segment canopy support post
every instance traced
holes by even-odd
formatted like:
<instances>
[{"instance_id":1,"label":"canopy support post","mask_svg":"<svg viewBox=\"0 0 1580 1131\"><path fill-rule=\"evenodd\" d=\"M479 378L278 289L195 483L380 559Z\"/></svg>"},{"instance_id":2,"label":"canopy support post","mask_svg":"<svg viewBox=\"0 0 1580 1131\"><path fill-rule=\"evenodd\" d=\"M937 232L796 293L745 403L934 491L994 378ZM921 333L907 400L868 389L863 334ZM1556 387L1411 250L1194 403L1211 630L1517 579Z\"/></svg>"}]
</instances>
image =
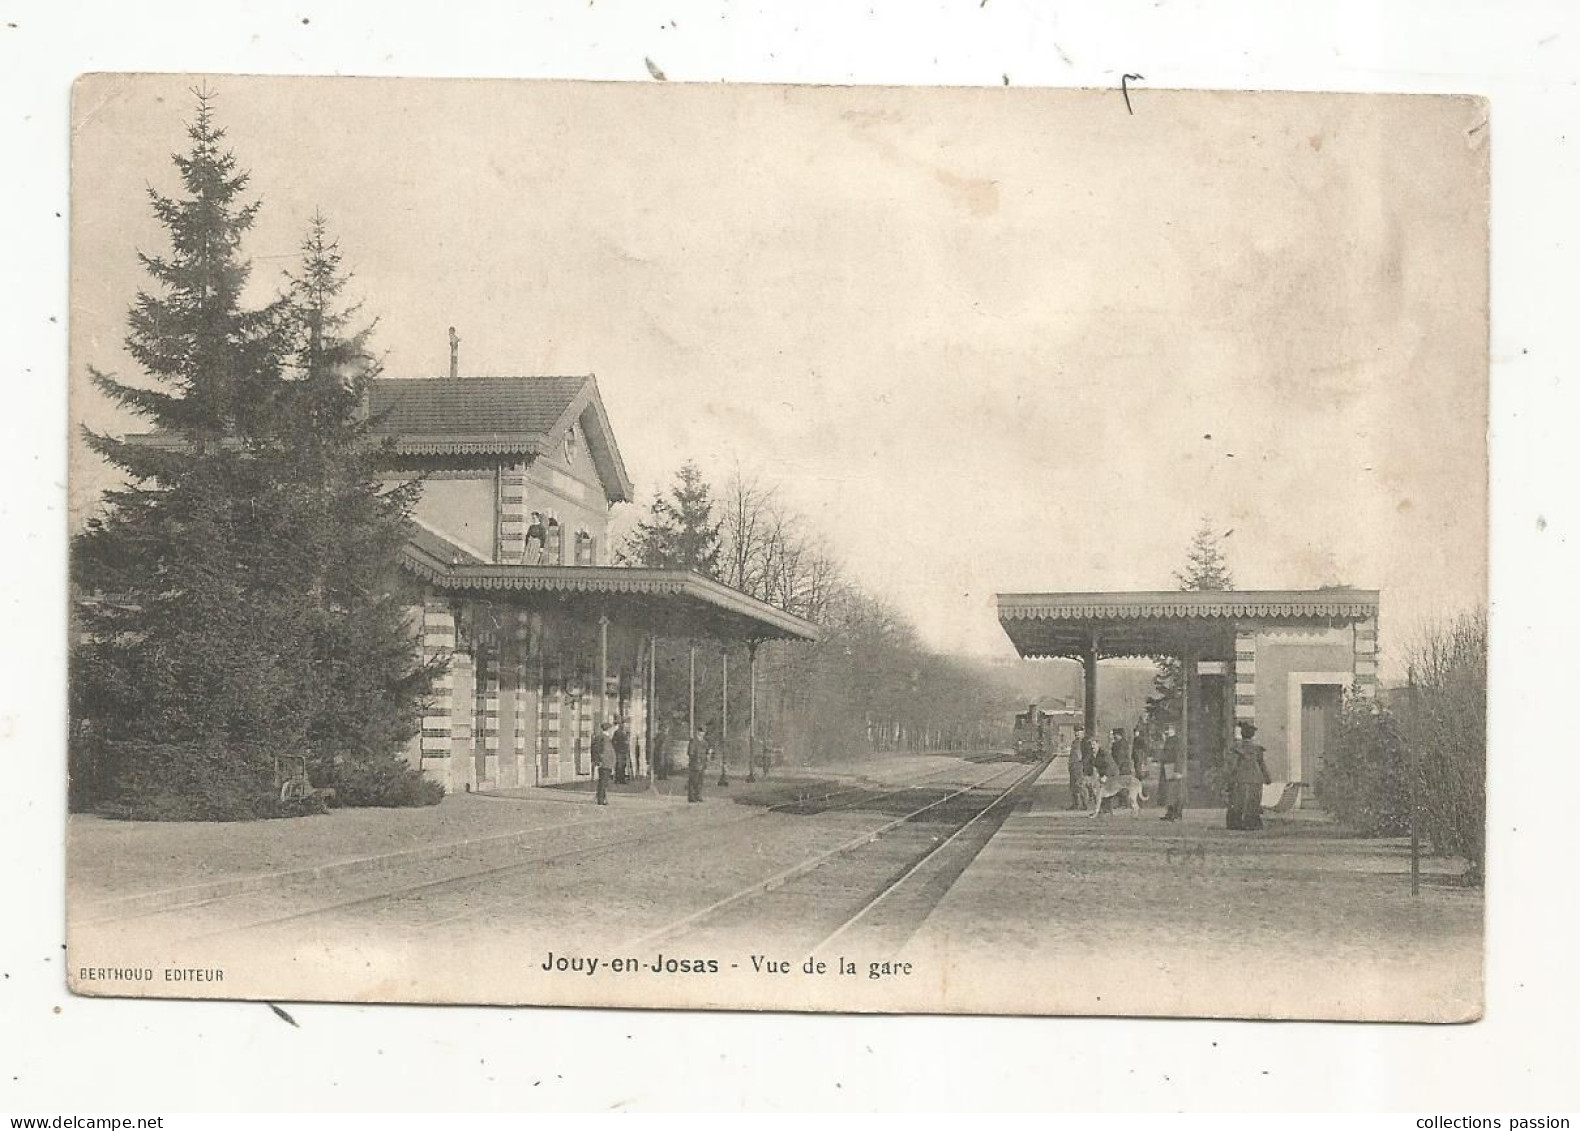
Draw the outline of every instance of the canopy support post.
<instances>
[{"instance_id":1,"label":"canopy support post","mask_svg":"<svg viewBox=\"0 0 1580 1131\"><path fill-rule=\"evenodd\" d=\"M1188 646L1181 655L1181 747L1179 761L1181 788L1181 815L1188 805L1191 787L1189 768L1191 749L1191 716L1197 678L1197 654L1195 648Z\"/></svg>"},{"instance_id":2,"label":"canopy support post","mask_svg":"<svg viewBox=\"0 0 1580 1131\"><path fill-rule=\"evenodd\" d=\"M600 675L599 692L599 715L598 726L601 731L608 721L609 716L608 697L608 633L609 619L606 614L601 614L598 621L599 635Z\"/></svg>"},{"instance_id":3,"label":"canopy support post","mask_svg":"<svg viewBox=\"0 0 1580 1131\"><path fill-rule=\"evenodd\" d=\"M757 670L756 666L758 642L754 640L748 642L749 677L748 754L748 782L754 782L756 778L756 698ZM768 776L766 762L764 768L764 777Z\"/></svg>"},{"instance_id":4,"label":"canopy support post","mask_svg":"<svg viewBox=\"0 0 1580 1131\"><path fill-rule=\"evenodd\" d=\"M724 787L729 785L728 766L729 758L728 695L729 689L728 654L727 647L721 651L721 678L722 684L721 701L721 720L719 744L721 770L717 785Z\"/></svg>"},{"instance_id":5,"label":"canopy support post","mask_svg":"<svg viewBox=\"0 0 1580 1131\"><path fill-rule=\"evenodd\" d=\"M656 785L658 766L654 741L656 732L656 656L658 637L656 633L650 633L646 670L646 693L647 705L645 723L645 731L648 765L649 793L657 793Z\"/></svg>"},{"instance_id":6,"label":"canopy support post","mask_svg":"<svg viewBox=\"0 0 1580 1131\"><path fill-rule=\"evenodd\" d=\"M1084 671L1084 724L1086 737L1091 740L1096 740L1098 710L1098 678L1097 674L1098 656L1098 635L1094 632L1089 632L1081 655Z\"/></svg>"}]
</instances>

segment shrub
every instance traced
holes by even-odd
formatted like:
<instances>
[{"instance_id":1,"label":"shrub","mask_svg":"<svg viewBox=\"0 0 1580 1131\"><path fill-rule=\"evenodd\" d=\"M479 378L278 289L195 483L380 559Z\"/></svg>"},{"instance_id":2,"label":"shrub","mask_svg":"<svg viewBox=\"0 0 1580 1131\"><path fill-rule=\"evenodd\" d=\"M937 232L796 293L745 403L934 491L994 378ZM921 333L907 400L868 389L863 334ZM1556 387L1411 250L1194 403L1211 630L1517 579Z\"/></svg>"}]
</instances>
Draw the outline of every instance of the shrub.
<instances>
[{"instance_id":1,"label":"shrub","mask_svg":"<svg viewBox=\"0 0 1580 1131\"><path fill-rule=\"evenodd\" d=\"M103 744L111 782L108 799L99 809L102 814L123 819L166 821L238 821L274 816L277 805L271 765L257 750L185 743L159 743L137 740L118 740Z\"/></svg>"},{"instance_id":2,"label":"shrub","mask_svg":"<svg viewBox=\"0 0 1580 1131\"><path fill-rule=\"evenodd\" d=\"M350 807L413 807L437 804L444 796L444 788L394 757L340 763L332 782L315 782L319 785L330 785L335 790L335 804Z\"/></svg>"},{"instance_id":3,"label":"shrub","mask_svg":"<svg viewBox=\"0 0 1580 1131\"><path fill-rule=\"evenodd\" d=\"M1470 865L1467 880L1480 883L1484 867L1485 823L1487 624L1484 610L1462 616L1426 635L1408 654L1409 687L1400 710L1401 732L1419 767L1416 785L1422 829L1436 853L1464 856Z\"/></svg>"},{"instance_id":4,"label":"shrub","mask_svg":"<svg viewBox=\"0 0 1580 1131\"><path fill-rule=\"evenodd\" d=\"M1367 836L1395 836L1409 833L1409 799L1408 760L1396 715L1372 701L1351 694L1346 695L1337 731L1326 752L1324 768L1316 784L1324 805L1340 822Z\"/></svg>"},{"instance_id":5,"label":"shrub","mask_svg":"<svg viewBox=\"0 0 1580 1131\"><path fill-rule=\"evenodd\" d=\"M1485 845L1485 787L1486 613L1477 610L1427 632L1407 654L1408 685L1394 709L1349 696L1319 784L1324 805L1338 820L1367 836L1397 836L1411 833L1412 821L1434 855L1464 857L1468 863L1467 882L1482 882Z\"/></svg>"}]
</instances>

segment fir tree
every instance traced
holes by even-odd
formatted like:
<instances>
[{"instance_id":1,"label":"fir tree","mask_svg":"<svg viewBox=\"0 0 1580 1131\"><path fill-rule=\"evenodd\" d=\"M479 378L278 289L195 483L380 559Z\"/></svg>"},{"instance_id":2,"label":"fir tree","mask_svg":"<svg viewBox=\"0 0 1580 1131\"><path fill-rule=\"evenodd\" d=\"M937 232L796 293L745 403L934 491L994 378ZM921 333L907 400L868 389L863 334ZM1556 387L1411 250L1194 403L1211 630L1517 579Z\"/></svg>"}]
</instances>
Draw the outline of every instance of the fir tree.
<instances>
[{"instance_id":1,"label":"fir tree","mask_svg":"<svg viewBox=\"0 0 1580 1131\"><path fill-rule=\"evenodd\" d=\"M269 475L281 391L281 303L248 310L241 297L250 270L239 249L259 205L241 201L248 184L213 121L210 95L199 91L189 153L173 157L186 193L177 199L149 188L152 208L170 236L168 255L139 255L154 285L135 296L125 346L154 384L133 386L94 369L92 379L112 400L154 424L165 444L136 445L88 432L89 445L124 473L128 485L106 493L105 507L73 545L74 582L87 599L78 611L82 642L74 659L72 698L82 744L73 761L100 798L115 799L127 812L149 816L245 817L268 812L276 757L298 746L305 730L297 704L305 683L299 665L281 661L301 648L307 620L287 596L277 540L277 493Z\"/></svg>"},{"instance_id":2,"label":"fir tree","mask_svg":"<svg viewBox=\"0 0 1580 1131\"><path fill-rule=\"evenodd\" d=\"M714 518L711 490L694 463L689 461L680 468L668 495L660 495L654 500L648 518L639 523L622 552L622 560L636 565L660 568L694 570L710 577L718 577L721 563L721 520Z\"/></svg>"},{"instance_id":3,"label":"fir tree","mask_svg":"<svg viewBox=\"0 0 1580 1131\"><path fill-rule=\"evenodd\" d=\"M1221 545L1222 536L1218 535L1210 518L1203 517L1188 549L1186 568L1174 574L1180 589L1186 591L1219 591L1232 590L1234 586L1233 578Z\"/></svg>"},{"instance_id":4,"label":"fir tree","mask_svg":"<svg viewBox=\"0 0 1580 1131\"><path fill-rule=\"evenodd\" d=\"M1233 590L1233 577L1222 549L1222 536L1217 533L1210 518L1203 517L1188 549L1186 567L1173 575L1181 591L1216 591ZM1180 725L1181 670L1178 658L1169 656L1155 658L1157 670L1153 683L1153 694L1148 698L1146 710L1149 721L1155 726Z\"/></svg>"},{"instance_id":5,"label":"fir tree","mask_svg":"<svg viewBox=\"0 0 1580 1131\"><path fill-rule=\"evenodd\" d=\"M421 486L413 481L385 488L380 475L386 451L373 438L362 405L381 367L367 346L375 324L353 329L359 307L341 308L340 297L350 279L323 217L315 214L303 243L300 268L288 274L289 382L282 415L287 427L283 440L295 501L297 575L310 606L314 675L306 738L315 783L334 787L345 804L397 804L438 801L441 791L405 765L399 750L420 728L421 704L444 665L418 663L413 651L397 560Z\"/></svg>"},{"instance_id":6,"label":"fir tree","mask_svg":"<svg viewBox=\"0 0 1580 1131\"><path fill-rule=\"evenodd\" d=\"M259 205L241 201L248 184L213 121L210 96L200 91L189 154L174 157L186 193L177 199L149 190L170 241L168 256L140 256L155 285L137 295L129 317L128 349L152 382L134 386L94 370L92 379L108 396L152 424L157 443L132 443L89 432L88 443L126 475L127 486L107 493L104 510L74 542L73 567L79 602L72 685L74 801L140 817L230 819L276 814L281 766L306 755L321 785L334 785L345 802L433 801L438 795L402 766L395 752L414 732L433 669L416 664L394 569L417 488L410 484L383 491L359 403L378 368L366 351L367 333L347 330L353 314L336 306L344 282L337 249L316 220L286 296L253 310L242 303L249 268L240 247Z\"/></svg>"}]
</instances>

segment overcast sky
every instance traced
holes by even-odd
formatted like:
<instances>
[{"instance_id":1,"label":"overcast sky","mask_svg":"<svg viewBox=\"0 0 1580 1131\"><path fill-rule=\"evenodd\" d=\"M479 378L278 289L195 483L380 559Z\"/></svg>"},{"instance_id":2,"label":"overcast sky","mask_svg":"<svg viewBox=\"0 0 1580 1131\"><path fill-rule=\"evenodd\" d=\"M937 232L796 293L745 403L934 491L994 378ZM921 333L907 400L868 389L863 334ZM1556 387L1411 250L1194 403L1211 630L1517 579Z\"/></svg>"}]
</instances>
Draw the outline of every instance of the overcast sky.
<instances>
[{"instance_id":1,"label":"overcast sky","mask_svg":"<svg viewBox=\"0 0 1580 1131\"><path fill-rule=\"evenodd\" d=\"M890 596L940 649L1009 653L992 611L995 591L1169 588L1198 520L1213 517L1241 588L1299 588L1339 582L1383 590L1384 678L1423 621L1485 599L1486 155L1483 105L1449 97L1147 94L1130 116L1117 92L1081 92L218 78L216 110L264 208L248 245L260 295L274 287L315 207L329 216L394 376L439 375L447 364L446 326L457 325L465 374L596 373L629 470L644 495L688 456L721 480L736 463L773 481L813 521L857 580ZM121 347L127 304L143 281L134 252L164 250L144 189L177 190L170 152L185 149L191 79L88 78L77 90L73 179L73 417L104 429L138 428L82 388L88 363L136 375ZM79 521L106 481L106 470L79 459L70 494Z\"/></svg>"}]
</instances>

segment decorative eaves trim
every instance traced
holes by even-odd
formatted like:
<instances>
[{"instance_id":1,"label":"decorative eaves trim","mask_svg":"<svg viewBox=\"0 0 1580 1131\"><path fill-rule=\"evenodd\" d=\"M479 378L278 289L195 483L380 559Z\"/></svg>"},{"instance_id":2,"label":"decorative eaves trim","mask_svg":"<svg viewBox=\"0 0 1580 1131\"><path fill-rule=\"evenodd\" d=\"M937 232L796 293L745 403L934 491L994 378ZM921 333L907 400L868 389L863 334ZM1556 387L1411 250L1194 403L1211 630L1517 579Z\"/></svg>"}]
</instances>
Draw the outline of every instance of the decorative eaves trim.
<instances>
[{"instance_id":1,"label":"decorative eaves trim","mask_svg":"<svg viewBox=\"0 0 1580 1131\"><path fill-rule=\"evenodd\" d=\"M1284 591L1227 591L1150 594L998 594L998 614L1001 622L1032 620L1077 621L1089 620L1148 619L1342 618L1353 619L1375 616L1378 610L1378 593L1364 590L1298 592Z\"/></svg>"},{"instance_id":2,"label":"decorative eaves trim","mask_svg":"<svg viewBox=\"0 0 1580 1131\"><path fill-rule=\"evenodd\" d=\"M455 591L495 591L628 594L692 599L722 611L752 619L785 635L809 641L819 640L821 633L815 624L706 577L691 572L611 566L550 566L446 564L408 542L402 561L410 571L438 588Z\"/></svg>"}]
</instances>

